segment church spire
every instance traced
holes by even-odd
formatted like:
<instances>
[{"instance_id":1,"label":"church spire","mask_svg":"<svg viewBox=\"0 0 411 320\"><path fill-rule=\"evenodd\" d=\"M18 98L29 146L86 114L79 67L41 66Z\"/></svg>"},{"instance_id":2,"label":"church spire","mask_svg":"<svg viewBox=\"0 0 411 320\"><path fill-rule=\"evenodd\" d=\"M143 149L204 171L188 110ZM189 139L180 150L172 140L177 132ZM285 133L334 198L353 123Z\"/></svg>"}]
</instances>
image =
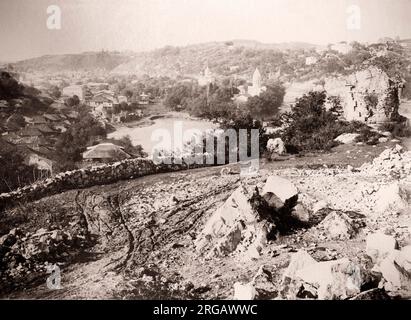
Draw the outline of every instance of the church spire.
<instances>
[{"instance_id":1,"label":"church spire","mask_svg":"<svg viewBox=\"0 0 411 320\"><path fill-rule=\"evenodd\" d=\"M256 68L253 75L253 87L256 88L261 88L261 75L258 69L259 68Z\"/></svg>"}]
</instances>

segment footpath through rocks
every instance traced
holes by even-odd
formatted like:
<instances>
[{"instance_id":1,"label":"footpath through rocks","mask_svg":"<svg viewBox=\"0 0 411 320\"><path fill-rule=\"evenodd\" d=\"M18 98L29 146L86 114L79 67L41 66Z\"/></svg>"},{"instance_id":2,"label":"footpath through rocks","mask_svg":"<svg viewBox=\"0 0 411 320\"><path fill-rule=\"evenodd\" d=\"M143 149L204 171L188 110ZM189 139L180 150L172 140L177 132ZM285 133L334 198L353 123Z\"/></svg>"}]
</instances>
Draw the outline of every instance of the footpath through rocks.
<instances>
[{"instance_id":1,"label":"footpath through rocks","mask_svg":"<svg viewBox=\"0 0 411 320\"><path fill-rule=\"evenodd\" d=\"M3 297L28 298L109 298L132 299L175 298L265 299L377 299L404 298L411 296L411 236L411 160L411 153L395 145L370 162L359 167L273 170L263 165L257 176L242 177L236 169L208 168L158 175L80 190L74 190L17 206L2 213L3 224L0 231L0 261L1 293ZM51 266L59 266L61 289L48 287Z\"/></svg>"}]
</instances>

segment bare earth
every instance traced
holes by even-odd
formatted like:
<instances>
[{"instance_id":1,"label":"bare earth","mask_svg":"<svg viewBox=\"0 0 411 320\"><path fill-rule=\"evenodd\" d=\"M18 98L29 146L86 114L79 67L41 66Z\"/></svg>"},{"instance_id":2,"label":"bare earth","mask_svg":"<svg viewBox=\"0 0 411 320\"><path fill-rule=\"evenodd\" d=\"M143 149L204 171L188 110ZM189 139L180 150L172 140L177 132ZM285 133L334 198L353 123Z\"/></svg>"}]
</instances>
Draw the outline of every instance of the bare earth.
<instances>
[{"instance_id":1,"label":"bare earth","mask_svg":"<svg viewBox=\"0 0 411 320\"><path fill-rule=\"evenodd\" d=\"M346 257L363 263L366 234L378 229L390 228L400 244L410 244L411 212L404 212L400 215L387 215L382 218L374 214L375 198L362 194L368 187L384 182L393 178L367 176L346 171L347 164L356 168L370 161L388 147L392 147L396 143L390 142L376 146L343 145L336 148L330 153L308 155L303 157L284 157L283 161L268 162L261 161L259 175L255 177L240 178L238 165L229 165L232 174L221 175L221 167L206 168L168 174L162 174L80 190L74 190L46 198L20 208L16 208L5 213L11 228L17 225L26 232L36 232L40 227L70 229L81 220L96 242L64 261L60 262L62 277L60 290L51 290L46 287L47 272L21 272L19 280L3 279L2 298L35 299L137 299L170 298L231 299L233 294L233 284L238 281L247 282L254 276L262 265L269 268L274 278L273 299L277 295L275 286L289 262L290 254L300 249L305 249L319 261ZM333 208L360 212L366 216L366 226L353 240L331 241L317 237L308 229L296 230L268 244L258 259L251 259L235 254L219 258L208 258L197 253L194 247L194 240L210 216L231 194L242 183L262 188L266 177L274 174L287 178L295 184L303 197L327 201Z\"/></svg>"}]
</instances>

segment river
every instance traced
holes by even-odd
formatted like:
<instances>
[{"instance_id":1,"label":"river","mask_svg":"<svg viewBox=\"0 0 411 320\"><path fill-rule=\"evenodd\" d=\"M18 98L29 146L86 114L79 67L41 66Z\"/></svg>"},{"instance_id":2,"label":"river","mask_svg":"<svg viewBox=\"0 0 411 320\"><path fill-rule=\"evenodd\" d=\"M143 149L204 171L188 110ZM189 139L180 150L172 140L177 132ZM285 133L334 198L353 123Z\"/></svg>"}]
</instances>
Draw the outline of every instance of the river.
<instances>
[{"instance_id":1,"label":"river","mask_svg":"<svg viewBox=\"0 0 411 320\"><path fill-rule=\"evenodd\" d=\"M196 130L197 133L204 133L206 130L218 128L218 124L206 120L190 118L187 114L174 112L161 116L153 117L149 120L140 121L128 126L126 125L118 126L115 131L108 134L108 138L118 139L128 135L134 145L141 145L147 154L152 154L153 148L156 147L162 146L166 149L170 149L170 143L172 148L180 146L179 141L185 141L191 138Z\"/></svg>"}]
</instances>

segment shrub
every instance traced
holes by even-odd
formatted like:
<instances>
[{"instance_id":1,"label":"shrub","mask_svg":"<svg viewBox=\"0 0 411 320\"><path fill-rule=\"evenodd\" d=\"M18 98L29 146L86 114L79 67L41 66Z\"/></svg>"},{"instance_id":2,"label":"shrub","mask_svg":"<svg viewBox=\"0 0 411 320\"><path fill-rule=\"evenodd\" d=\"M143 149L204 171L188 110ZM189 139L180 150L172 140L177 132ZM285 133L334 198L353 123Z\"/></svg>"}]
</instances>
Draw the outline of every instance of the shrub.
<instances>
[{"instance_id":1,"label":"shrub","mask_svg":"<svg viewBox=\"0 0 411 320\"><path fill-rule=\"evenodd\" d=\"M369 127L365 127L360 130L360 136L359 136L356 138L356 142L363 142L369 145L374 145L378 144L379 141L378 140L381 136L378 132L372 131Z\"/></svg>"},{"instance_id":2,"label":"shrub","mask_svg":"<svg viewBox=\"0 0 411 320\"><path fill-rule=\"evenodd\" d=\"M326 98L325 92L311 91L297 100L291 111L285 115L286 127L281 137L287 145L301 151L320 150L328 150L337 144L333 140L344 131L341 123L337 121L337 117L332 111L327 111L324 105Z\"/></svg>"},{"instance_id":3,"label":"shrub","mask_svg":"<svg viewBox=\"0 0 411 320\"><path fill-rule=\"evenodd\" d=\"M407 125L407 122L403 121L405 122L395 123L385 123L383 124L378 128L382 131L387 131L391 133L393 137L411 137L411 129L409 125Z\"/></svg>"}]
</instances>

